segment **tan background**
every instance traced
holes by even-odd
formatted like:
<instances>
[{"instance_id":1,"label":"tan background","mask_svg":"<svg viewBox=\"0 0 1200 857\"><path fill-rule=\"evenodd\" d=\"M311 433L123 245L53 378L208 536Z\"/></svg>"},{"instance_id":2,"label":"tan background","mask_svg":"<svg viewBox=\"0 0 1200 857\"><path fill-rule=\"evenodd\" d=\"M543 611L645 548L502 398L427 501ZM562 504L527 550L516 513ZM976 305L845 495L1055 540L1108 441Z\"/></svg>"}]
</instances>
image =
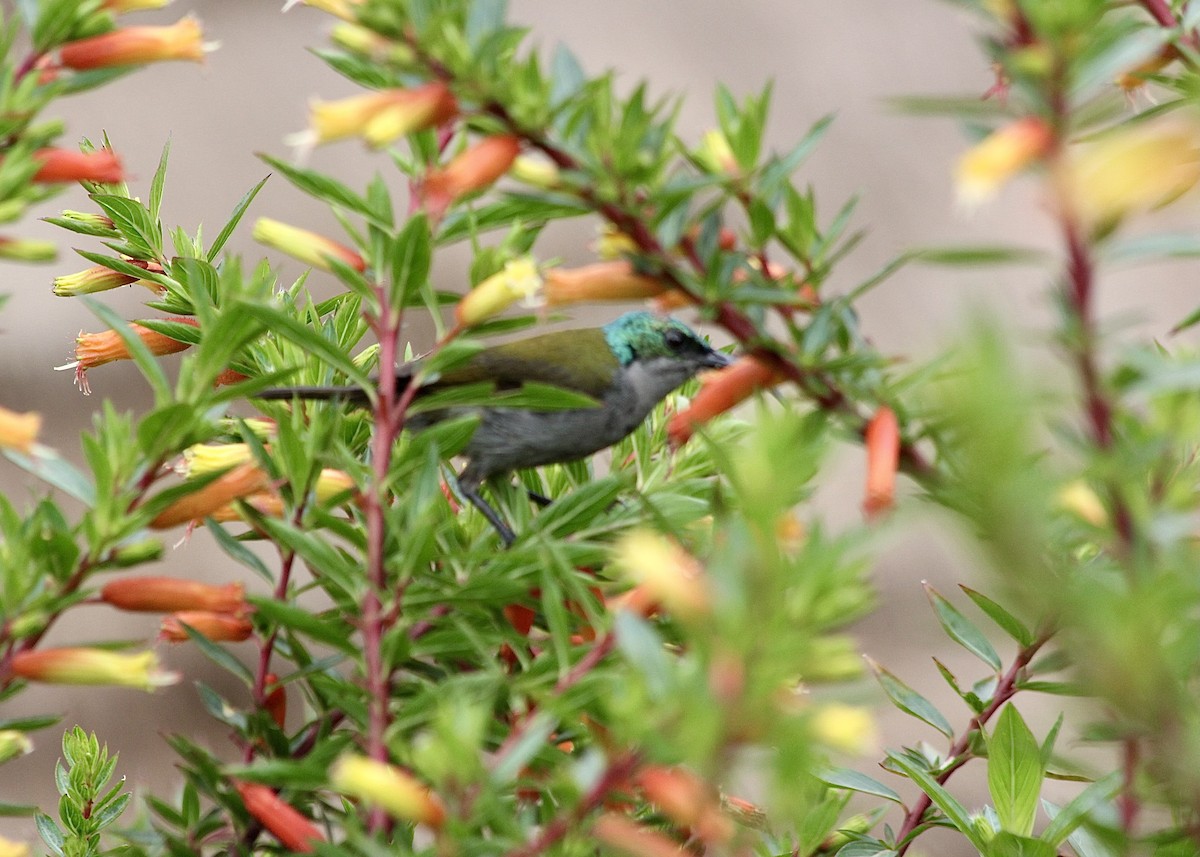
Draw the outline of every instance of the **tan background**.
<instances>
[{"instance_id":1,"label":"tan background","mask_svg":"<svg viewBox=\"0 0 1200 857\"><path fill-rule=\"evenodd\" d=\"M687 93L678 130L693 140L714 124L711 91L722 80L738 97L776 81L769 140L787 147L823 115L835 111L838 120L802 175L815 186L826 220L854 193L863 196L855 222L870 229L868 240L838 271L829 288L845 291L906 247L961 241L1055 245L1033 184L1019 184L968 219L954 208L950 172L964 139L950 121L907 117L888 108L887 97L913 93L981 93L992 83L989 68L973 44L972 22L947 4L918 0L893 2L788 0L736 3L695 0L578 2L514 1L511 17L530 25L546 50L563 40L575 50L589 73L615 66L625 87L649 77L655 93ZM268 171L253 152L287 155L282 137L303 127L308 97L334 98L354 91L304 49L321 42L330 19L303 7L281 16L276 2L195 0L140 19L167 22L193 9L221 47L203 66L163 65L58 106L70 125L66 140L108 132L143 195L164 142L173 142L164 221L215 233L238 197ZM86 399L72 388L70 374L50 370L67 359L75 331L99 327L81 303L51 296L50 278L87 266L67 250L56 265L5 268L0 290L13 296L0 317L0 403L46 414L45 441L78 458L78 435L105 396L124 408L144 408L146 388L131 366L107 366L90 373L95 396ZM954 724L966 723L966 711L947 697L928 656L936 651L967 676L981 677L968 655L959 656L934 630L919 581L929 579L949 595L957 581L980 581L974 564L945 523L907 520L884 537L876 570L881 606L859 629L865 649L921 690L938 698ZM925 357L951 341L968 308L979 305L1022 322L1038 343L1051 317L1044 291L1051 278L1041 270L1009 268L979 273L908 267L860 304L864 330L885 353ZM187 734L228 753L226 738L201 712L190 681L152 696L117 690L41 690L23 695L3 713L65 709L65 727L79 722L123 754L119 770L133 782L161 791L174 781L171 751L145 730ZM1191 264L1107 277L1102 302L1104 310L1162 334L1165 320L1190 307ZM1 769L0 801L53 803L52 771L59 729L39 733L37 754ZM64 645L113 635L149 639L156 627L150 618L108 630L109 612L86 606L58 625L48 642ZM861 471L856 450L842 451L820 502L837 526L857 520ZM337 234L329 217L279 180L273 180L250 211ZM226 580L228 567L202 532L170 554L160 570L199 578ZM357 186L387 162L350 143L317 152L312 163ZM556 229L539 248L540 256L585 261L592 225ZM171 665L241 698L194 653L184 646L163 652ZM889 715L883 722L891 742L923 738L939 746L938 735ZM100 298L130 319L145 315L141 290L129 289ZM63 247L95 245L40 223L25 223L20 233L59 240ZM11 465L0 465L0 488L18 497L31 490ZM461 259L440 266L444 287L461 280ZM0 832L32 837L28 822L0 819ZM39 213L85 204L75 192ZM257 259L246 228L233 248ZM605 307L585 317L606 319L616 312ZM954 780L956 790L973 780L968 771ZM976 791L966 802L976 807L985 798Z\"/></svg>"}]
</instances>

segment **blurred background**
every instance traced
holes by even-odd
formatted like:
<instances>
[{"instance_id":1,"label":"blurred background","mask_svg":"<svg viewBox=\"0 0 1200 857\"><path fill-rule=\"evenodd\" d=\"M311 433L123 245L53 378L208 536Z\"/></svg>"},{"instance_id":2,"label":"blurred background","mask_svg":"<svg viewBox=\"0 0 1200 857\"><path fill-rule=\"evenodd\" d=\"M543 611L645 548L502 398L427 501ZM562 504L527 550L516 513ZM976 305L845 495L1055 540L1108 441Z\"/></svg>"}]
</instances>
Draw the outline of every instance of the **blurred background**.
<instances>
[{"instance_id":1,"label":"blurred background","mask_svg":"<svg viewBox=\"0 0 1200 857\"><path fill-rule=\"evenodd\" d=\"M975 42L974 21L936 0L874 1L767 0L734 4L712 0L610 0L600 3L513 0L509 17L533 29L533 40L548 52L560 41L570 46L590 74L612 66L625 89L647 78L655 95L685 95L677 130L693 142L715 123L711 94L721 81L739 98L775 82L768 140L774 148L787 148L827 113L837 120L800 175L814 187L826 222L852 195L861 197L854 222L870 234L827 285L831 291L847 291L906 248L933 245L1006 242L1053 249L1057 241L1033 181L1018 182L969 217L954 205L951 169L968 142L951 121L902 115L887 100L903 94L983 94L994 78ZM220 48L202 65L154 66L103 89L56 104L69 129L63 145L107 132L131 175L134 193L145 195L164 143L172 143L163 222L214 234L242 194L269 171L254 153L290 156L283 137L304 127L309 97L336 98L356 91L307 51L323 43L332 19L306 7L281 14L278 0L178 0L164 12L132 16L130 23L167 23L193 11ZM111 365L92 370L90 399L72 387L72 374L51 368L68 361L76 332L103 328L81 302L53 297L50 279L88 266L69 247L96 245L39 222L26 222L10 232L59 242L60 261L39 267L5 264L0 291L11 296L0 317L0 403L45 415L44 442L79 460L78 437L104 399L136 412L149 404L146 387L132 365ZM954 600L958 581L987 586L977 559L964 551L949 522L917 513L881 532L874 572L880 607L856 628L864 650L941 705L953 724L965 724L969 714L947 691L928 656L935 653L971 681L983 675L937 631L920 582L926 579ZM1051 278L1043 269L1012 267L975 271L909 266L860 303L863 330L883 352L902 360L923 360L950 345L972 311L997 315L1021 326L1031 361L1042 378L1058 372L1046 334L1052 319ZM157 792L172 793L172 753L161 739L144 735L148 723L164 734L183 733L232 756L221 730L201 711L194 687L188 681L150 696L122 690L33 690L6 704L5 715L65 709L64 728L79 723L121 754L118 773ZM1100 310L1121 332L1160 335L1193 305L1194 263L1105 274ZM261 192L231 248L254 260L264 254L249 241L249 226L257 216L272 216L335 236L339 228L325 211L276 178ZM38 753L5 767L0 802L54 804L53 773L60 727L38 733ZM47 643L60 645L112 638L153 639L157 618L116 620L112 610L83 606L56 626ZM859 449L839 449L824 479L819 512L836 528L859 521L862 478ZM238 575L201 530L172 550L156 572L223 582ZM377 170L389 175L388 159L350 142L315 151L309 163L358 188ZM539 257L586 263L596 224L580 221L555 227L538 246ZM241 694L186 644L163 652L168 664L240 701ZM881 708L885 743L923 739L945 749L934 731ZM154 314L141 305L147 293L133 287L99 297L130 320ZM465 288L466 258L452 255L435 262L439 288ZM987 800L981 777L969 769L953 779L954 789L971 808ZM38 491L14 467L0 465L0 489L15 500ZM1036 734L1043 734L1064 703L1057 697L1044 711L1021 705ZM597 324L618 314L619 306L571 310L578 321ZM53 200L39 215L86 206L78 189ZM0 818L0 834L33 838L31 821ZM428 346L428 330L413 329L414 347ZM316 290L335 291L319 273L308 282ZM286 280L301 269L280 260ZM863 699L882 699L865 681Z\"/></svg>"}]
</instances>

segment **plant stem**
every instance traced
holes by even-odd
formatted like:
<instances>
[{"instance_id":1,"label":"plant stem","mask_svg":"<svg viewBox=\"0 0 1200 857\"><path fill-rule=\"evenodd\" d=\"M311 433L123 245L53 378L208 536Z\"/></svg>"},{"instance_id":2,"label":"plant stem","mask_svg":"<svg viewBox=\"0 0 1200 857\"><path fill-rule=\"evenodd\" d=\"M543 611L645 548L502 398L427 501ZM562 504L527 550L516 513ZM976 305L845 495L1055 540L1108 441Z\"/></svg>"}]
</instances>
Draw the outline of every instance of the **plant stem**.
<instances>
[{"instance_id":1,"label":"plant stem","mask_svg":"<svg viewBox=\"0 0 1200 857\"><path fill-rule=\"evenodd\" d=\"M1021 649L1008 669L1000 678L991 700L985 709L970 720L948 751L948 757L952 760L949 765L935 780L943 786L956 771L970 760L969 749L972 734L980 730L1018 690L1016 685L1024 669L1038 652L1053 636L1052 630L1043 633L1028 646ZM897 854L902 857L915 839L914 833L918 830L925 814L933 804L928 794L922 794L906 815L897 838Z\"/></svg>"}]
</instances>

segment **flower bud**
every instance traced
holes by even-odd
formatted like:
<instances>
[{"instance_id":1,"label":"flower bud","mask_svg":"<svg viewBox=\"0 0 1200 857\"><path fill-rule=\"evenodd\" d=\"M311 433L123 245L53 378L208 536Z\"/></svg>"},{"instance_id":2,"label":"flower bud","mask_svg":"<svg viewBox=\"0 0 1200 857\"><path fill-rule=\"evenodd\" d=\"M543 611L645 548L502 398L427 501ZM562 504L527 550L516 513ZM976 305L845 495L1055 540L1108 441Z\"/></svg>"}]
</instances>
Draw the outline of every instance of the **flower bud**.
<instances>
[{"instance_id":1,"label":"flower bud","mask_svg":"<svg viewBox=\"0 0 1200 857\"><path fill-rule=\"evenodd\" d=\"M689 621L701 620L712 612L712 600L710 591L700 563L675 542L659 534L646 530L637 530L624 535L615 545L613 561L633 582L644 588L649 596L661 604L676 618Z\"/></svg>"},{"instance_id":2,"label":"flower bud","mask_svg":"<svg viewBox=\"0 0 1200 857\"><path fill-rule=\"evenodd\" d=\"M153 529L164 529L205 518L234 500L265 489L270 483L266 473L250 462L238 466L196 491L177 499L159 513L148 525Z\"/></svg>"},{"instance_id":3,"label":"flower bud","mask_svg":"<svg viewBox=\"0 0 1200 857\"><path fill-rule=\"evenodd\" d=\"M888 406L881 406L867 424L864 435L867 454L867 471L865 497L863 508L868 519L875 519L882 513L892 508L894 501L895 483L898 470L900 446L900 435L898 422L895 414Z\"/></svg>"},{"instance_id":4,"label":"flower bud","mask_svg":"<svg viewBox=\"0 0 1200 857\"><path fill-rule=\"evenodd\" d=\"M32 158L40 164L32 179L36 183L59 183L75 181L90 181L104 183L119 183L125 178L121 164L115 153L109 149L100 149L88 152L56 148L44 148L35 152Z\"/></svg>"},{"instance_id":5,"label":"flower bud","mask_svg":"<svg viewBox=\"0 0 1200 857\"><path fill-rule=\"evenodd\" d=\"M718 792L694 774L684 769L649 766L639 772L635 780L646 798L671 820L682 827L689 828L707 844L724 844L734 836L733 822L721 813Z\"/></svg>"},{"instance_id":6,"label":"flower bud","mask_svg":"<svg viewBox=\"0 0 1200 857\"><path fill-rule=\"evenodd\" d=\"M180 611L163 618L160 625L159 639L172 642L185 642L190 639L185 626L214 642L240 642L249 638L253 632L253 624L243 616L200 610L195 611Z\"/></svg>"},{"instance_id":7,"label":"flower bud","mask_svg":"<svg viewBox=\"0 0 1200 857\"><path fill-rule=\"evenodd\" d=\"M82 685L108 685L132 687L149 691L179 682L179 674L161 670L156 654L149 651L133 654L122 653L105 650L79 647L49 649L20 652L13 656L11 663L12 674L21 678L44 683Z\"/></svg>"},{"instance_id":8,"label":"flower bud","mask_svg":"<svg viewBox=\"0 0 1200 857\"><path fill-rule=\"evenodd\" d=\"M830 702L822 704L813 714L811 722L814 735L823 743L831 748L848 754L863 755L877 749L879 745L879 734L873 717L868 709L862 707Z\"/></svg>"},{"instance_id":9,"label":"flower bud","mask_svg":"<svg viewBox=\"0 0 1200 857\"><path fill-rule=\"evenodd\" d=\"M42 421L41 415L35 412L19 413L0 407L0 448L11 449L26 453L31 451L41 427Z\"/></svg>"},{"instance_id":10,"label":"flower bud","mask_svg":"<svg viewBox=\"0 0 1200 857\"><path fill-rule=\"evenodd\" d=\"M997 130L966 152L958 161L955 180L958 198L961 204L972 207L990 199L1005 182L1049 153L1054 143L1054 136L1050 127L1039 117L1026 117Z\"/></svg>"},{"instance_id":11,"label":"flower bud","mask_svg":"<svg viewBox=\"0 0 1200 857\"><path fill-rule=\"evenodd\" d=\"M69 297L95 293L137 283L157 293L162 292L162 287L157 283L115 271L107 267L97 265L75 273L54 278L52 291L56 296ZM137 260L126 260L129 264L162 274L162 267L156 264Z\"/></svg>"},{"instance_id":12,"label":"flower bud","mask_svg":"<svg viewBox=\"0 0 1200 857\"><path fill-rule=\"evenodd\" d=\"M0 857L31 857L32 853L30 846L26 843L13 840L0 836Z\"/></svg>"},{"instance_id":13,"label":"flower bud","mask_svg":"<svg viewBox=\"0 0 1200 857\"><path fill-rule=\"evenodd\" d=\"M314 493L318 502L322 504L326 504L338 497L348 492L357 490L357 486L351 476L343 471L331 468L323 468L318 476L314 488Z\"/></svg>"},{"instance_id":14,"label":"flower bud","mask_svg":"<svg viewBox=\"0 0 1200 857\"><path fill-rule=\"evenodd\" d=\"M195 581L159 576L134 576L112 581L103 587L100 594L101 601L122 610L144 612L170 612L188 610L211 611L222 613L238 613L246 609L243 584L236 582L218 586Z\"/></svg>"},{"instance_id":15,"label":"flower bud","mask_svg":"<svg viewBox=\"0 0 1200 857\"><path fill-rule=\"evenodd\" d=\"M600 234L593 248L597 255L605 261L621 259L638 251L637 243L630 236L619 230L610 223L605 223L601 229Z\"/></svg>"},{"instance_id":16,"label":"flower bud","mask_svg":"<svg viewBox=\"0 0 1200 857\"><path fill-rule=\"evenodd\" d=\"M0 764L4 763L28 754L32 752L34 748L33 742L26 733L11 729L2 729L0 733Z\"/></svg>"},{"instance_id":17,"label":"flower bud","mask_svg":"<svg viewBox=\"0 0 1200 857\"><path fill-rule=\"evenodd\" d=\"M381 63L385 63L403 68L412 67L416 60L416 54L408 45L392 41L365 27L354 23L340 22L333 27L330 36L331 40L340 47L348 51Z\"/></svg>"},{"instance_id":18,"label":"flower bud","mask_svg":"<svg viewBox=\"0 0 1200 857\"><path fill-rule=\"evenodd\" d=\"M204 44L199 21L190 15L170 26L138 26L124 28L63 44L59 50L61 66L77 70L84 70L127 65L139 65L162 61L180 60L199 61L216 45Z\"/></svg>"},{"instance_id":19,"label":"flower bud","mask_svg":"<svg viewBox=\"0 0 1200 857\"><path fill-rule=\"evenodd\" d=\"M546 272L545 293L547 305L554 306L589 301L627 301L651 297L664 293L668 288L667 284L654 277L636 273L633 266L628 260L621 259L591 264L576 268L552 268Z\"/></svg>"},{"instance_id":20,"label":"flower bud","mask_svg":"<svg viewBox=\"0 0 1200 857\"><path fill-rule=\"evenodd\" d=\"M347 754L337 759L330 773L330 785L337 791L349 797L361 799L380 807L397 819L425 824L439 829L445 821L445 810L441 800L416 779L394 766L359 755Z\"/></svg>"},{"instance_id":21,"label":"flower bud","mask_svg":"<svg viewBox=\"0 0 1200 857\"><path fill-rule=\"evenodd\" d=\"M1137 125L1126 125L1071 152L1066 171L1067 193L1075 212L1086 224L1102 228L1115 223L1128 214L1160 207L1174 200L1194 187L1200 178L1200 122L1170 118Z\"/></svg>"},{"instance_id":22,"label":"flower bud","mask_svg":"<svg viewBox=\"0 0 1200 857\"><path fill-rule=\"evenodd\" d=\"M701 379L701 389L686 408L672 415L668 423L667 433L672 446L679 446L688 441L696 428L739 404L761 389L773 386L783 381L783 375L763 360L750 354L741 357L731 365L706 374Z\"/></svg>"},{"instance_id":23,"label":"flower bud","mask_svg":"<svg viewBox=\"0 0 1200 857\"><path fill-rule=\"evenodd\" d=\"M281 251L311 267L326 271L333 270L329 259L334 258L361 273L366 269L366 262L357 252L322 235L269 218L259 218L252 231L252 237L261 244Z\"/></svg>"},{"instance_id":24,"label":"flower bud","mask_svg":"<svg viewBox=\"0 0 1200 857\"><path fill-rule=\"evenodd\" d=\"M61 212L61 219L86 226L96 234L115 238L120 236L112 219L105 215L68 209Z\"/></svg>"},{"instance_id":25,"label":"flower bud","mask_svg":"<svg viewBox=\"0 0 1200 857\"><path fill-rule=\"evenodd\" d=\"M56 246L53 242L30 239L11 238L0 236L0 259L29 262L39 262L50 261L56 258L57 252Z\"/></svg>"},{"instance_id":26,"label":"flower bud","mask_svg":"<svg viewBox=\"0 0 1200 857\"><path fill-rule=\"evenodd\" d=\"M161 559L163 552L163 546L161 540L149 538L121 546L113 552L107 566L119 568L133 567Z\"/></svg>"},{"instance_id":27,"label":"flower bud","mask_svg":"<svg viewBox=\"0 0 1200 857\"><path fill-rule=\"evenodd\" d=\"M253 460L253 456L248 443L226 443L224 444L196 444L184 450L181 463L175 467L177 473L186 478L195 478L222 471Z\"/></svg>"},{"instance_id":28,"label":"flower bud","mask_svg":"<svg viewBox=\"0 0 1200 857\"><path fill-rule=\"evenodd\" d=\"M523 300L526 306L533 306L544 281L532 256L524 256L507 262L502 270L484 279L460 300L455 309L455 317L458 324L464 327L472 327L500 313L518 300Z\"/></svg>"},{"instance_id":29,"label":"flower bud","mask_svg":"<svg viewBox=\"0 0 1200 857\"><path fill-rule=\"evenodd\" d=\"M519 155L513 162L510 174L513 178L533 187L544 189L552 189L558 186L560 179L560 173L558 167L547 159L526 155Z\"/></svg>"},{"instance_id":30,"label":"flower bud","mask_svg":"<svg viewBox=\"0 0 1200 857\"><path fill-rule=\"evenodd\" d=\"M155 10L165 8L171 0L103 0L102 7L112 14L116 15L139 11Z\"/></svg>"},{"instance_id":31,"label":"flower bud","mask_svg":"<svg viewBox=\"0 0 1200 857\"><path fill-rule=\"evenodd\" d=\"M1071 513L1083 521L1096 527L1105 527L1108 523L1108 514L1103 504L1093 489L1082 480L1075 480L1065 485L1059 490L1057 498L1058 504L1061 508Z\"/></svg>"},{"instance_id":32,"label":"flower bud","mask_svg":"<svg viewBox=\"0 0 1200 857\"><path fill-rule=\"evenodd\" d=\"M234 785L248 813L259 822L289 850L300 853L310 853L314 850L313 843L325 841L324 836L305 816L283 800L269 786L234 781Z\"/></svg>"},{"instance_id":33,"label":"flower bud","mask_svg":"<svg viewBox=\"0 0 1200 857\"><path fill-rule=\"evenodd\" d=\"M285 12L297 4L301 4L327 13L348 22L354 22L356 18L355 8L362 4L363 0L288 0L284 7Z\"/></svg>"},{"instance_id":34,"label":"flower bud","mask_svg":"<svg viewBox=\"0 0 1200 857\"><path fill-rule=\"evenodd\" d=\"M592 834L597 841L634 857L680 857L684 852L679 843L662 833L650 829L622 814L614 812L605 812L599 816L592 826Z\"/></svg>"},{"instance_id":35,"label":"flower bud","mask_svg":"<svg viewBox=\"0 0 1200 857\"><path fill-rule=\"evenodd\" d=\"M457 114L457 102L445 83L435 82L411 89L397 88L365 93L334 101L315 101L310 104L309 129L289 139L291 144L306 147L356 136L363 137L372 147L382 147L408 134L445 123Z\"/></svg>"},{"instance_id":36,"label":"flower bud","mask_svg":"<svg viewBox=\"0 0 1200 857\"><path fill-rule=\"evenodd\" d=\"M444 167L432 169L423 181L420 192L423 207L435 219L440 219L450 204L467 194L487 188L507 172L520 152L521 140L514 135L498 135L485 138L460 154Z\"/></svg>"},{"instance_id":37,"label":"flower bud","mask_svg":"<svg viewBox=\"0 0 1200 857\"><path fill-rule=\"evenodd\" d=\"M737 177L741 175L741 168L725 135L720 130L712 129L704 134L701 144L695 155L696 159L710 172L716 174L724 174L731 177Z\"/></svg>"}]
</instances>

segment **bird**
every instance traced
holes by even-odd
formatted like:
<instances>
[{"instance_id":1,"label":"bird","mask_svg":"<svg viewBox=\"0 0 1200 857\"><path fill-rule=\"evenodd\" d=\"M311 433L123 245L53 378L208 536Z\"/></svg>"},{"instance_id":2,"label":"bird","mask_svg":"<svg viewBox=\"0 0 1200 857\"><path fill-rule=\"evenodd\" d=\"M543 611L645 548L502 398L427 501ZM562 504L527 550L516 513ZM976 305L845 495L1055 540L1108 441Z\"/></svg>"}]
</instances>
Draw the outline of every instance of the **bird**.
<instances>
[{"instance_id":1,"label":"bird","mask_svg":"<svg viewBox=\"0 0 1200 857\"><path fill-rule=\"evenodd\" d=\"M634 431L660 401L700 371L728 366L733 358L713 348L684 323L672 318L641 311L627 313L600 327L554 331L488 347L422 385L414 397L466 384L490 383L497 392L520 389L525 383L540 383L594 398L595 406L555 410L538 410L498 405L447 408L416 414L406 424L416 432L444 419L466 413L480 417L473 434L461 454L466 462L456 479L460 493L483 514L507 547L517 540L513 530L479 492L488 480L522 469L581 460L615 444ZM256 395L262 399L341 400L360 405L367 403L366 390L357 386L295 386L266 389ZM397 367L394 374L397 394L405 391L419 372L420 359Z\"/></svg>"}]
</instances>

